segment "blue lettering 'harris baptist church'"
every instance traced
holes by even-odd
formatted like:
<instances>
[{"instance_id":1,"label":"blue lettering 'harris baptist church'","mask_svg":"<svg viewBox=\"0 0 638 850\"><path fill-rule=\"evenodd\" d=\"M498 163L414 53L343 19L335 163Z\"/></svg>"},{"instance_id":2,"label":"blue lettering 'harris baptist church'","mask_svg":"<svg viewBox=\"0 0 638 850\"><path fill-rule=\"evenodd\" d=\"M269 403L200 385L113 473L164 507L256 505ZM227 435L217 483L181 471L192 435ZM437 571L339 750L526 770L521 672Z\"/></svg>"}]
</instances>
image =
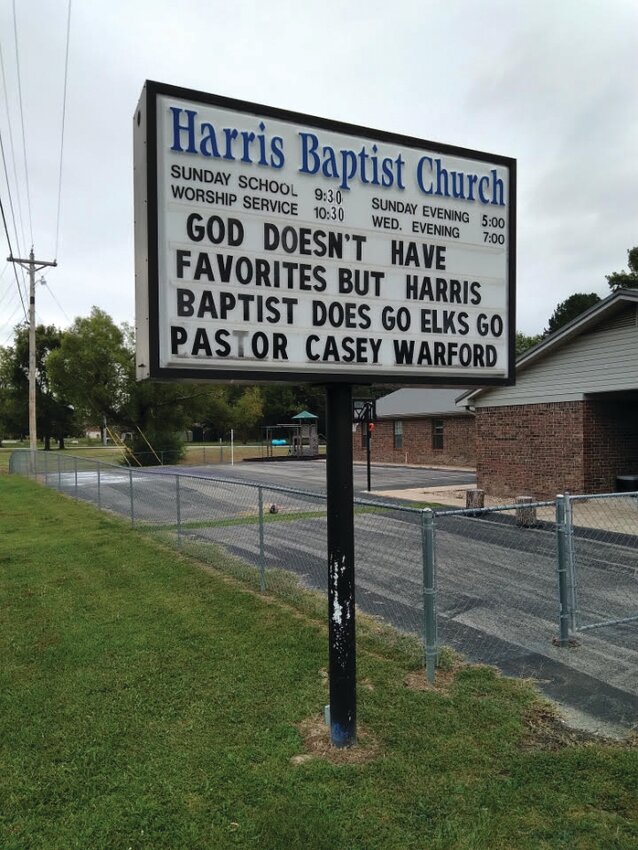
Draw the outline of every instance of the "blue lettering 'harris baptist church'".
<instances>
[{"instance_id":1,"label":"blue lettering 'harris baptist church'","mask_svg":"<svg viewBox=\"0 0 638 850\"><path fill-rule=\"evenodd\" d=\"M171 151L282 170L286 162L287 153L283 137L276 135L268 136L266 124L262 120L251 130L228 127L216 128L210 121L200 121L196 110L171 106L172 120L172 138ZM303 174L320 175L327 179L337 181L340 189L348 191L354 181L371 186L404 190L406 186L406 161L400 152L393 156L380 156L377 145L362 145L360 149L338 148L322 143L316 133L305 130L299 132L298 171ZM505 206L505 187L495 168L484 174L445 168L440 158L423 155L416 162L414 177L417 186L424 195L453 198L483 205Z\"/></svg>"}]
</instances>

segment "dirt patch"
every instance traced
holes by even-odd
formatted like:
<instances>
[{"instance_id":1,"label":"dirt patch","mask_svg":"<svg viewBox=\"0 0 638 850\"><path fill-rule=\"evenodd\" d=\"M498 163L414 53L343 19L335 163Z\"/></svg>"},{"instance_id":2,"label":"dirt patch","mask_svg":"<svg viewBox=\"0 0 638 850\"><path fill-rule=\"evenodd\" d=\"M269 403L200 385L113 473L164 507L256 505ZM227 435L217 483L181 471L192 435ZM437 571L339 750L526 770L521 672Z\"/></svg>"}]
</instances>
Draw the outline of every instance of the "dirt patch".
<instances>
[{"instance_id":1,"label":"dirt patch","mask_svg":"<svg viewBox=\"0 0 638 850\"><path fill-rule=\"evenodd\" d=\"M526 713L524 720L526 731L521 743L522 749L527 750L533 750L554 751L577 745L601 745L633 749L638 749L638 735L632 734L622 740L617 740L589 731L572 727L565 722L551 705L545 704L538 704Z\"/></svg>"},{"instance_id":2,"label":"dirt patch","mask_svg":"<svg viewBox=\"0 0 638 850\"><path fill-rule=\"evenodd\" d=\"M456 660L448 664L443 668L437 668L434 683L430 683L427 678L426 670L422 668L411 672L404 678L404 684L408 689L419 692L432 692L447 696L454 682L459 671L468 665Z\"/></svg>"},{"instance_id":3,"label":"dirt patch","mask_svg":"<svg viewBox=\"0 0 638 850\"><path fill-rule=\"evenodd\" d=\"M329 728L324 721L322 716L308 718L297 726L302 737L305 752L292 758L290 763L297 765L305 763L316 758L335 764L365 764L371 762L379 755L380 747L374 736L363 728L359 726L357 730L357 744L349 748L336 748L331 744Z\"/></svg>"}]
</instances>

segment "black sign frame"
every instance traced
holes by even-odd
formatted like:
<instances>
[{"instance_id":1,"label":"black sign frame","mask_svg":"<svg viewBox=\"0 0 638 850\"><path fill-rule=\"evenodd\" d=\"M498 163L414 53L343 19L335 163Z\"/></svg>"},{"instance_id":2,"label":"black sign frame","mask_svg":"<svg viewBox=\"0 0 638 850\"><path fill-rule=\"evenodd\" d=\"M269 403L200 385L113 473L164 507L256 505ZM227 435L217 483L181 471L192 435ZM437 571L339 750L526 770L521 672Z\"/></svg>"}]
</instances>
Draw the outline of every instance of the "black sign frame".
<instances>
[{"instance_id":1,"label":"black sign frame","mask_svg":"<svg viewBox=\"0 0 638 850\"><path fill-rule=\"evenodd\" d=\"M147 80L133 122L139 127L144 109L146 164L146 246L136 246L136 254L146 248L146 284L148 289L147 318L148 363L136 363L138 375L162 381L205 381L219 383L254 384L288 382L313 384L346 383L352 385L391 384L403 386L500 386L513 384L515 379L516 253L516 159L337 121ZM159 312L159 277L157 117L157 98L167 96L239 112L259 115L312 127L438 153L466 158L501 166L509 170L508 191L508 366L506 375L495 377L479 373L447 375L436 373L436 366L422 374L385 372L381 369L354 372L337 365L322 372L298 370L251 370L249 360L244 368L160 367ZM137 332L141 337L140 317L136 316Z\"/></svg>"}]
</instances>

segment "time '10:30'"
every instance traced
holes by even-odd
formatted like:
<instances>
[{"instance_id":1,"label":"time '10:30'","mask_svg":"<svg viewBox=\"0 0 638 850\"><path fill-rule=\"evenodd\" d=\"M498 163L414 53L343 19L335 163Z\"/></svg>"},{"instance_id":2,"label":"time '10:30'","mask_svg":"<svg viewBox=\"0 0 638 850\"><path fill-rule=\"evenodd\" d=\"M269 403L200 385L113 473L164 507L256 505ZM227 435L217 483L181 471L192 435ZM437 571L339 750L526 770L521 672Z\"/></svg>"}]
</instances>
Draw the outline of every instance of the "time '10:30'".
<instances>
[{"instance_id":1,"label":"time '10:30'","mask_svg":"<svg viewBox=\"0 0 638 850\"><path fill-rule=\"evenodd\" d=\"M323 190L318 187L315 191L315 200L331 206L317 206L313 208L315 218L324 221L330 221L343 222L345 218L345 214L344 210L341 206L343 198L342 191L333 189Z\"/></svg>"}]
</instances>

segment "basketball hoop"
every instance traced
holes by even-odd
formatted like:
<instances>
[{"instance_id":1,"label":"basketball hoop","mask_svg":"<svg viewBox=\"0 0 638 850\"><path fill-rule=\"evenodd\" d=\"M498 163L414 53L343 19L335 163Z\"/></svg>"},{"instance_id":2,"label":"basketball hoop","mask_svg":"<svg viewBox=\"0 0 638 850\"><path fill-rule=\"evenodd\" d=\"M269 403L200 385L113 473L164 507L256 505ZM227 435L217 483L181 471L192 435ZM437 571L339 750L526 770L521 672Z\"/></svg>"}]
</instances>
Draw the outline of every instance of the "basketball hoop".
<instances>
[{"instance_id":1,"label":"basketball hoop","mask_svg":"<svg viewBox=\"0 0 638 850\"><path fill-rule=\"evenodd\" d=\"M353 420L356 422L370 422L376 420L376 401L372 399L353 399Z\"/></svg>"}]
</instances>

